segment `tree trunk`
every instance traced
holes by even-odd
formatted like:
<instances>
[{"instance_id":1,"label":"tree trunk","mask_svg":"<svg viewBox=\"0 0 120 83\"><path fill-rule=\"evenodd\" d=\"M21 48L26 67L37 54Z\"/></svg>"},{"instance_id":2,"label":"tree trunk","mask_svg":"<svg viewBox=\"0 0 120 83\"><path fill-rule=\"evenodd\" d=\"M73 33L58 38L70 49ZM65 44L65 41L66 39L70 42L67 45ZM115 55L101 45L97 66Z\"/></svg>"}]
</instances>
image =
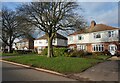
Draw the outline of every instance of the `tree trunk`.
<instances>
[{"instance_id":1,"label":"tree trunk","mask_svg":"<svg viewBox=\"0 0 120 83\"><path fill-rule=\"evenodd\" d=\"M13 53L12 46L13 45L9 45L9 53Z\"/></svg>"},{"instance_id":2,"label":"tree trunk","mask_svg":"<svg viewBox=\"0 0 120 83\"><path fill-rule=\"evenodd\" d=\"M48 53L47 57L53 57L53 48L52 43L52 39L48 37Z\"/></svg>"}]
</instances>

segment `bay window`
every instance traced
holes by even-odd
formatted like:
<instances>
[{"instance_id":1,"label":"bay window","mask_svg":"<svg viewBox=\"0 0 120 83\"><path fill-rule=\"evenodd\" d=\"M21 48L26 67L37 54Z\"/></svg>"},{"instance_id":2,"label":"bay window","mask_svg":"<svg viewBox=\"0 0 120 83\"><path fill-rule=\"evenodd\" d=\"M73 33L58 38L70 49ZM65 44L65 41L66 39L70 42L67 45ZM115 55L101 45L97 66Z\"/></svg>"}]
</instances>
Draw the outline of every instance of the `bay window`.
<instances>
[{"instance_id":1,"label":"bay window","mask_svg":"<svg viewBox=\"0 0 120 83\"><path fill-rule=\"evenodd\" d=\"M97 44L99 45L95 44L93 45L92 46L92 50L96 52L100 52L104 51L104 45L102 44Z\"/></svg>"}]
</instances>

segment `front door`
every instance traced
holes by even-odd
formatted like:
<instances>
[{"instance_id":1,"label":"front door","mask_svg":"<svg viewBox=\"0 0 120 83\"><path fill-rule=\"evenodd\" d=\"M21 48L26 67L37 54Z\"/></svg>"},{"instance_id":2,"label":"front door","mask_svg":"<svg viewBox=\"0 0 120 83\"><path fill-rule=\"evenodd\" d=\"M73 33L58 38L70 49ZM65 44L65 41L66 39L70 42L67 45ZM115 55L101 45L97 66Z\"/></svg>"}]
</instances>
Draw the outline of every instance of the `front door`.
<instances>
[{"instance_id":1,"label":"front door","mask_svg":"<svg viewBox=\"0 0 120 83\"><path fill-rule=\"evenodd\" d=\"M110 44L112 45L109 45L109 52L112 54L110 55L115 55L117 48L118 47L114 44Z\"/></svg>"}]
</instances>

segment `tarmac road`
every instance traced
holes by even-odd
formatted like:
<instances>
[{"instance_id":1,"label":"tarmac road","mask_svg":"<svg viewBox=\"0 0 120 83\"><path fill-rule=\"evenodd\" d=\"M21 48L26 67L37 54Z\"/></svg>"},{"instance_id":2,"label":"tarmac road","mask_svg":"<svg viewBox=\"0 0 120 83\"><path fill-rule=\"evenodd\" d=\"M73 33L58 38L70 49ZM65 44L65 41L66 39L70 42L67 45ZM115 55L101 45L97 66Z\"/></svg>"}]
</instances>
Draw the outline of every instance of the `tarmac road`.
<instances>
[{"instance_id":1,"label":"tarmac road","mask_svg":"<svg viewBox=\"0 0 120 83\"><path fill-rule=\"evenodd\" d=\"M75 80L60 76L44 72L35 70L34 69L30 69L19 66L18 66L11 64L3 62L2 63L2 81L75 81Z\"/></svg>"}]
</instances>

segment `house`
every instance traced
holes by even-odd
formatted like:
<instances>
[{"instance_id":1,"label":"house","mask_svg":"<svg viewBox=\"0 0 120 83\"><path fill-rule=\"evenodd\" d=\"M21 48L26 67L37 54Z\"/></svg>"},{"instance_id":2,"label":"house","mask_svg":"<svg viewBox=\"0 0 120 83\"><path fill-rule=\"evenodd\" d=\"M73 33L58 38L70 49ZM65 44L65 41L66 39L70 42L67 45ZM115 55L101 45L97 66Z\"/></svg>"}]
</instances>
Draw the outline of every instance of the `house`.
<instances>
[{"instance_id":1,"label":"house","mask_svg":"<svg viewBox=\"0 0 120 83\"><path fill-rule=\"evenodd\" d=\"M96 22L94 21L92 21L90 26L83 30L77 31L69 35L68 36L68 46L70 49L74 49L76 48L78 50L83 50L89 52L102 52L107 50L108 51L112 52L120 49L120 28L117 28L105 25L106 24L96 24Z\"/></svg>"},{"instance_id":2,"label":"house","mask_svg":"<svg viewBox=\"0 0 120 83\"><path fill-rule=\"evenodd\" d=\"M48 45L47 37L48 36L44 35L43 36L35 40L34 41L34 50L38 52L39 53L41 53L41 50L47 47ZM54 47L67 47L67 38L62 35L58 33L57 33L54 38L52 44Z\"/></svg>"},{"instance_id":3,"label":"house","mask_svg":"<svg viewBox=\"0 0 120 83\"><path fill-rule=\"evenodd\" d=\"M33 50L34 48L34 38L27 39L25 38L17 42L16 43L16 49L19 50Z\"/></svg>"}]
</instances>

